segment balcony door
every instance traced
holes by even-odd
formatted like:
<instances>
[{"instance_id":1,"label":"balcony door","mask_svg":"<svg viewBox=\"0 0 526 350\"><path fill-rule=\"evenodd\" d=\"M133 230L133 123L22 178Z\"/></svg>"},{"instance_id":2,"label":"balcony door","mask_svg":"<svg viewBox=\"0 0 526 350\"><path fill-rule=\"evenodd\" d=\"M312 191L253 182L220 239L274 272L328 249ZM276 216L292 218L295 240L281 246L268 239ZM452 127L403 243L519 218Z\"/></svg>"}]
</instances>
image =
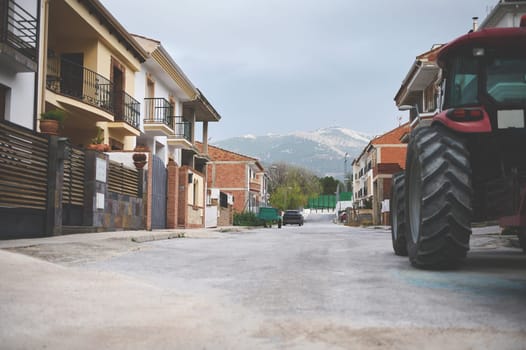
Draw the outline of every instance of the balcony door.
<instances>
[{"instance_id":1,"label":"balcony door","mask_svg":"<svg viewBox=\"0 0 526 350\"><path fill-rule=\"evenodd\" d=\"M147 77L146 96L147 100L146 107L146 119L151 122L155 121L155 104L154 100L152 100L155 96L155 84L153 80L149 77Z\"/></svg>"},{"instance_id":2,"label":"balcony door","mask_svg":"<svg viewBox=\"0 0 526 350\"><path fill-rule=\"evenodd\" d=\"M61 54L61 63L60 70L61 84L60 93L77 98L82 99L83 97L84 69L83 70L84 57L84 53L68 53L64 54Z\"/></svg>"},{"instance_id":3,"label":"balcony door","mask_svg":"<svg viewBox=\"0 0 526 350\"><path fill-rule=\"evenodd\" d=\"M112 57L112 63L111 80L113 84L114 108L115 120L124 120L125 115L124 114L125 100L124 102L125 94L124 96L125 84L125 70L124 66L114 59Z\"/></svg>"}]
</instances>

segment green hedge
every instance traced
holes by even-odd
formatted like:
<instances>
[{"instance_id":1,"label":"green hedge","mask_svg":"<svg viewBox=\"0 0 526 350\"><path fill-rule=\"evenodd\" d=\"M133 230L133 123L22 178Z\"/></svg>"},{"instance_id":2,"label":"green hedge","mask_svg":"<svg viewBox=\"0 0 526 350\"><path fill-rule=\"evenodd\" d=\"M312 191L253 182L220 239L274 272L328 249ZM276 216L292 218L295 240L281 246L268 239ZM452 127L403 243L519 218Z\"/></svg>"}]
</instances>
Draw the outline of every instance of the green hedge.
<instances>
[{"instance_id":1,"label":"green hedge","mask_svg":"<svg viewBox=\"0 0 526 350\"><path fill-rule=\"evenodd\" d=\"M233 225L236 226L262 226L263 224L262 220L259 219L255 213L251 212L244 212L242 213L234 213L233 221Z\"/></svg>"}]
</instances>

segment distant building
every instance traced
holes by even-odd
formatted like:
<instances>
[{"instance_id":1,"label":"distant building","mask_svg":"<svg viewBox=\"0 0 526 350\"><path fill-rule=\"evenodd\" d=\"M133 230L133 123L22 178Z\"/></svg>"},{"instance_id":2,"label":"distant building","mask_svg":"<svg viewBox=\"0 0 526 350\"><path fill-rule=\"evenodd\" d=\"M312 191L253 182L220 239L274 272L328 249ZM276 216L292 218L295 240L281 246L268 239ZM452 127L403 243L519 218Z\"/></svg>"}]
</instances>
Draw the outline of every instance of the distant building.
<instances>
[{"instance_id":1,"label":"distant building","mask_svg":"<svg viewBox=\"0 0 526 350\"><path fill-rule=\"evenodd\" d=\"M233 208L235 212L239 213L248 211L256 213L260 206L264 205L267 194L267 184L264 169L258 159L209 145L208 148L208 155L210 160L207 165L207 185L209 189L218 189L222 192L231 194L233 197ZM202 144L198 144L198 148L202 147Z\"/></svg>"},{"instance_id":2,"label":"distant building","mask_svg":"<svg viewBox=\"0 0 526 350\"><path fill-rule=\"evenodd\" d=\"M405 169L406 147L408 146L401 141L404 135L409 132L409 122L402 125L386 133L371 140L359 156L352 162L353 172L354 208L361 208L372 209L373 220L373 224L381 224L381 205L383 201L390 198L391 184L392 175Z\"/></svg>"}]
</instances>

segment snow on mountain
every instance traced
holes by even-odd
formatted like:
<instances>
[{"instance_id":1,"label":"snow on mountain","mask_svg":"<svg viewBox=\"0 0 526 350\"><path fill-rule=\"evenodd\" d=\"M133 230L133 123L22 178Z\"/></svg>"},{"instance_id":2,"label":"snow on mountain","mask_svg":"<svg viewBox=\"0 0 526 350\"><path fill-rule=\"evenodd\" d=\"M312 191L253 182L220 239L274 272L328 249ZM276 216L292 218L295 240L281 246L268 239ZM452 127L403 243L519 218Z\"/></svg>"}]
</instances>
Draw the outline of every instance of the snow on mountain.
<instances>
[{"instance_id":1,"label":"snow on mountain","mask_svg":"<svg viewBox=\"0 0 526 350\"><path fill-rule=\"evenodd\" d=\"M370 138L367 135L348 129L336 127L331 127L317 130L313 132L296 132L291 134L291 135L311 140L318 143L326 145L341 156L344 156L346 152L345 149L350 148L362 147L369 142Z\"/></svg>"},{"instance_id":2,"label":"snow on mountain","mask_svg":"<svg viewBox=\"0 0 526 350\"><path fill-rule=\"evenodd\" d=\"M339 178L343 178L345 166L350 172L352 160L359 155L371 138L369 135L340 127L330 127L309 132L299 131L283 135L273 134L262 136L250 135L232 138L216 142L214 145L228 150L257 158L266 165L278 162L284 162L306 168L321 176L333 176ZM345 153L349 155L345 164Z\"/></svg>"}]
</instances>

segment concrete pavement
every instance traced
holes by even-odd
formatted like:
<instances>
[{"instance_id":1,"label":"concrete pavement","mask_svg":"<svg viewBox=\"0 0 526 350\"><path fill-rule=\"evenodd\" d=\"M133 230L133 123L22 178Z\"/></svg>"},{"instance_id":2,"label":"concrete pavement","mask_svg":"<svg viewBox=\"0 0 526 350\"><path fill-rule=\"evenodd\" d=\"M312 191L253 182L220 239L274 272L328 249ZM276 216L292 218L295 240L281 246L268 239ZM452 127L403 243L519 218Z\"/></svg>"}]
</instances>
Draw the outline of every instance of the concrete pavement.
<instances>
[{"instance_id":1,"label":"concrete pavement","mask_svg":"<svg viewBox=\"0 0 526 350\"><path fill-rule=\"evenodd\" d=\"M195 229L169 229L146 231L148 230L119 231L75 234L48 237L8 240L0 240L0 249L4 249L49 244L82 243L92 242L106 240L119 240L135 242L139 243L158 240L162 240L180 238L218 238L225 237L227 232L238 232L250 229L246 227L232 226L227 227Z\"/></svg>"},{"instance_id":2,"label":"concrete pavement","mask_svg":"<svg viewBox=\"0 0 526 350\"><path fill-rule=\"evenodd\" d=\"M49 348L58 349L151 349L379 349L523 349L526 343L524 301L525 279L523 266L526 258L516 250L499 247L493 236L480 235L474 238L474 248L464 268L458 271L430 272L412 269L406 259L394 256L390 244L389 231L384 228L355 228L312 222L303 226L230 232L216 229L185 232L186 239L158 240L182 231L124 232L54 237L7 249L25 253L25 256L0 249L0 348L17 349ZM158 241L140 244L131 240L152 237Z\"/></svg>"}]
</instances>

